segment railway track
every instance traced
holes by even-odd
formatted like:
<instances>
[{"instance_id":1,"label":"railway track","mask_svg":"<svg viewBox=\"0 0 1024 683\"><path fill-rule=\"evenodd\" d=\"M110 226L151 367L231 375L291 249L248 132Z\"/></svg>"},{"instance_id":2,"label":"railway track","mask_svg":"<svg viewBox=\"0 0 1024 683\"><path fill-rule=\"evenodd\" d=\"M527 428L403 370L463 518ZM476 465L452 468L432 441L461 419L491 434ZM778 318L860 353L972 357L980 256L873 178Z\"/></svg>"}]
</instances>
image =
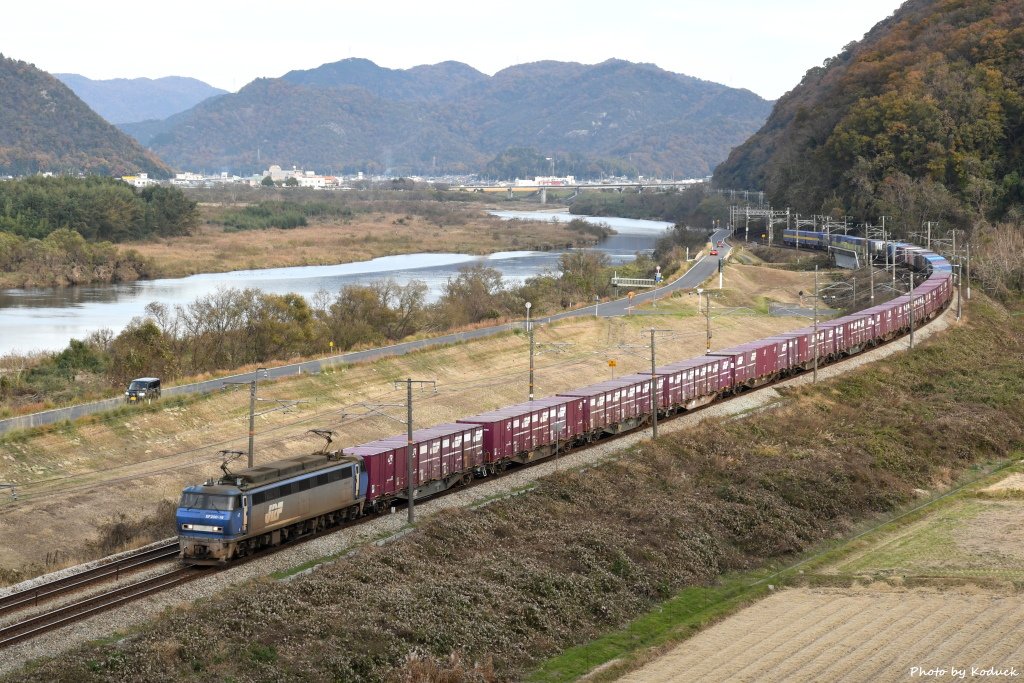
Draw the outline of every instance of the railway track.
<instances>
[{"instance_id":1,"label":"railway track","mask_svg":"<svg viewBox=\"0 0 1024 683\"><path fill-rule=\"evenodd\" d=\"M172 559L178 555L179 549L177 541L175 540L76 574L40 584L24 590L0 597L0 619L4 619L10 614L19 610L35 606L63 595L79 591L89 586L111 580L118 580L123 576L155 564Z\"/></svg>"},{"instance_id":2,"label":"railway track","mask_svg":"<svg viewBox=\"0 0 1024 683\"><path fill-rule=\"evenodd\" d=\"M53 609L0 628L0 649L148 595L197 579L216 570L210 567L182 566L169 572L118 587L104 593ZM106 580L117 579L123 574L177 556L179 543L173 541L126 558L68 577L50 582L0 598L0 618L15 611ZM373 520L373 515L358 520L346 522L325 531L304 536L286 544L234 562L229 566L236 566L305 543L323 535ZM598 446L650 426L646 423L625 433L560 451L565 454ZM806 374L802 372L783 378L778 378L750 391L759 391ZM682 411L658 419L667 422L704 410L708 405L689 411ZM557 454L523 465L529 467L557 460ZM491 477L475 479L468 483L469 487L484 486ZM851 357L836 359L821 365L840 365L860 354ZM742 392L733 396L715 401L712 405L718 405L746 394ZM905 334L878 345L884 346L902 339ZM423 499L428 500L445 494L440 493ZM395 509L402 509L406 505L396 504Z\"/></svg>"},{"instance_id":3,"label":"railway track","mask_svg":"<svg viewBox=\"0 0 1024 683\"><path fill-rule=\"evenodd\" d=\"M191 581L207 573L206 568L192 567L178 567L172 571L114 588L106 592L47 611L21 620L4 627L0 628L0 649L79 620L86 618L145 596Z\"/></svg>"}]
</instances>

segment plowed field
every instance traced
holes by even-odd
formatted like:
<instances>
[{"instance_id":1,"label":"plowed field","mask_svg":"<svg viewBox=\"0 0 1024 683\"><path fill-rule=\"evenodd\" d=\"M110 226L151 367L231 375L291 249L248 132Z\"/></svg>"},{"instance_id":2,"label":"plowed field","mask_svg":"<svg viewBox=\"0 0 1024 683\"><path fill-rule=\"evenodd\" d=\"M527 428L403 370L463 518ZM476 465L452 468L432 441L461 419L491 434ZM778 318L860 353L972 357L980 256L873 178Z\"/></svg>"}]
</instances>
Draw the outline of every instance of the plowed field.
<instances>
[{"instance_id":1,"label":"plowed field","mask_svg":"<svg viewBox=\"0 0 1024 683\"><path fill-rule=\"evenodd\" d=\"M969 589L938 591L866 587L859 589L795 589L781 591L685 642L657 661L620 680L632 683L662 683L688 681L862 681L961 680L952 670L966 671L964 679L976 679L1013 680L1012 676L985 675L981 672L995 666L996 671L1017 667L1018 678L1024 676L1024 596Z\"/></svg>"}]
</instances>

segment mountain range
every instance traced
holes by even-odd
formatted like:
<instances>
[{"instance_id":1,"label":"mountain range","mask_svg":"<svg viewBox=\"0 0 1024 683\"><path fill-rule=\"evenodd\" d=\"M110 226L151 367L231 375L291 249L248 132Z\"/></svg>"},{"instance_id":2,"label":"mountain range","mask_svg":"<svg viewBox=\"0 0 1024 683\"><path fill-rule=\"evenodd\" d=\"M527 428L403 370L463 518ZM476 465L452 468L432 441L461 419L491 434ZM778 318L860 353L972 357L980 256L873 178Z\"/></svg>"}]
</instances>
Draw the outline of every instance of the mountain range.
<instances>
[{"instance_id":1,"label":"mountain range","mask_svg":"<svg viewBox=\"0 0 1024 683\"><path fill-rule=\"evenodd\" d=\"M969 227L976 218L1000 219L1024 215L1024 40L1024 3L998 0L910 0L868 33L819 67L810 69L797 87L779 99L765 125L715 170L714 181L722 187L765 189L775 206L789 206L808 213L887 215L916 231L925 220Z\"/></svg>"},{"instance_id":2,"label":"mountain range","mask_svg":"<svg viewBox=\"0 0 1024 683\"><path fill-rule=\"evenodd\" d=\"M156 119L163 119L191 108L207 98L228 92L193 78L172 76L155 79L148 78L95 80L77 74L59 73L53 75L74 91L77 96L105 119L114 124L137 122Z\"/></svg>"},{"instance_id":3,"label":"mountain range","mask_svg":"<svg viewBox=\"0 0 1024 683\"><path fill-rule=\"evenodd\" d=\"M236 93L206 100L163 121L121 125L172 166L197 170L225 170L244 173L265 169L269 163L310 168L327 172L474 173L511 149L530 149L536 159L554 158L558 174L586 175L607 172L628 172L667 177L704 176L764 121L772 105L753 93L666 71L653 65L611 60L595 65L547 61L509 67L491 77L457 61L404 69L386 69L364 59L348 59L309 70L290 72L279 78L255 80ZM533 172L547 172L546 163Z\"/></svg>"},{"instance_id":4,"label":"mountain range","mask_svg":"<svg viewBox=\"0 0 1024 683\"><path fill-rule=\"evenodd\" d=\"M0 174L20 175L47 172L78 174L119 175L145 171L155 177L166 177L171 170L154 155L94 112L58 79L28 63L7 58L0 54L0 91L3 95L3 105L0 109Z\"/></svg>"}]
</instances>

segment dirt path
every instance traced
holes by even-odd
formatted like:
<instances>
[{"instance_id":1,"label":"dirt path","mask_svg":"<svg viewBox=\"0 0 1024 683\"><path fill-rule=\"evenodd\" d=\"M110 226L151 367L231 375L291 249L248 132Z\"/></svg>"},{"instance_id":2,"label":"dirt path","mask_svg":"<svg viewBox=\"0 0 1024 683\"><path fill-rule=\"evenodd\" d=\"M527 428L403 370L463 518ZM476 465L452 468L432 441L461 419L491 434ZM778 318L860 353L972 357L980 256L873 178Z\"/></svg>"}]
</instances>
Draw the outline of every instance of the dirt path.
<instances>
[{"instance_id":1,"label":"dirt path","mask_svg":"<svg viewBox=\"0 0 1024 683\"><path fill-rule=\"evenodd\" d=\"M663 683L689 681L855 681L958 680L951 667L966 671L966 678L972 678L972 669L1007 669L1013 667L1024 677L1024 641L1020 637L1024 624L1024 596L976 590L944 591L866 587L847 589L795 589L781 591L687 641L649 665L621 679L619 683Z\"/></svg>"}]
</instances>

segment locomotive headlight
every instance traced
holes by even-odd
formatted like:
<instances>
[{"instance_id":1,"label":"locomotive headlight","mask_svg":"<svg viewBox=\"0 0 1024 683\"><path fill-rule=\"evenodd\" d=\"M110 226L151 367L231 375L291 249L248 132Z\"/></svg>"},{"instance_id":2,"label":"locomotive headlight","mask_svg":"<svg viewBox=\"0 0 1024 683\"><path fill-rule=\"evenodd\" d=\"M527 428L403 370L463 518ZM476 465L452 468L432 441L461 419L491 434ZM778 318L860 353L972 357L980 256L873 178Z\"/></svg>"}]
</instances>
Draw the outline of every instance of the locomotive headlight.
<instances>
[{"instance_id":1,"label":"locomotive headlight","mask_svg":"<svg viewBox=\"0 0 1024 683\"><path fill-rule=\"evenodd\" d=\"M219 533L223 532L223 527L210 525L198 524L183 523L181 527L183 531L194 531L215 533Z\"/></svg>"}]
</instances>

